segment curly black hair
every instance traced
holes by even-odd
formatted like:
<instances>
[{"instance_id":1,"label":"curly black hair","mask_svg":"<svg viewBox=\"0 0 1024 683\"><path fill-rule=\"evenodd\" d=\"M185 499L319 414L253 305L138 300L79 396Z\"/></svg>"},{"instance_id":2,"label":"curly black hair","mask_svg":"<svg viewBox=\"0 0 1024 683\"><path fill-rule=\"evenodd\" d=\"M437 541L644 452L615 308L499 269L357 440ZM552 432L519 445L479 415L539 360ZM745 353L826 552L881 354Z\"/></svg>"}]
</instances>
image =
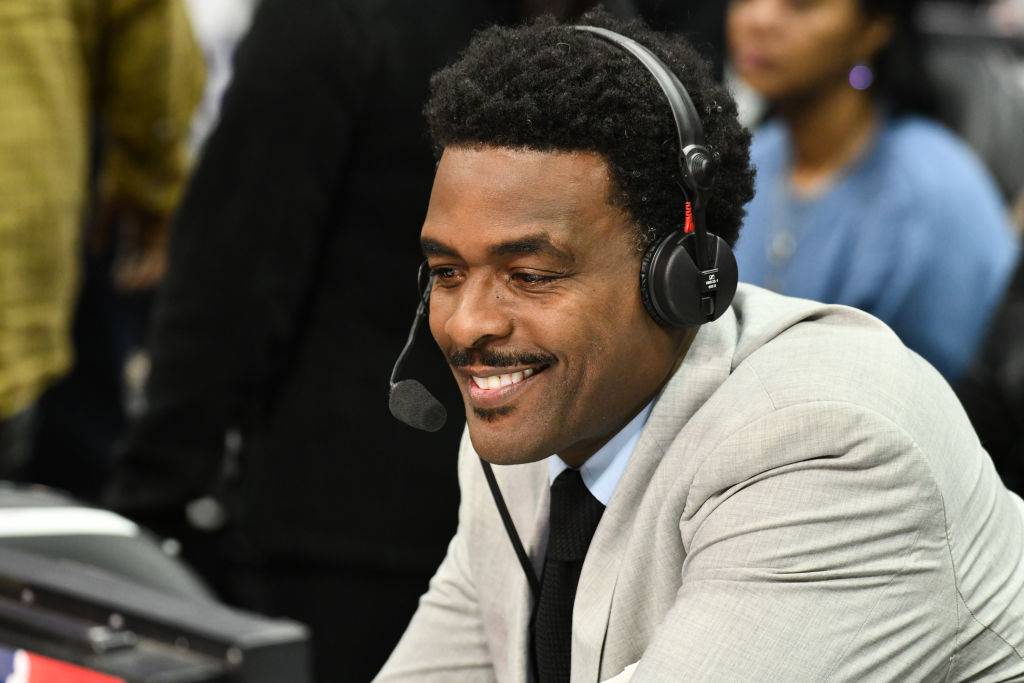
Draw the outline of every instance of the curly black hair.
<instances>
[{"instance_id":1,"label":"curly black hair","mask_svg":"<svg viewBox=\"0 0 1024 683\"><path fill-rule=\"evenodd\" d=\"M530 24L516 27L494 26L478 32L456 62L434 74L425 114L438 156L448 146L494 146L552 151L591 151L601 154L609 165L613 184L611 201L625 208L635 223L641 248L682 225L684 200L678 161L678 139L670 106L653 77L636 58L617 47L544 16ZM735 101L712 76L708 64L682 37L653 31L640 20L621 21L600 9L585 14L579 23L603 27L631 37L651 50L677 75L689 93L702 120L706 145L721 155L714 188L704 194L708 229L732 244L738 235L746 204L753 195L753 172L749 163L749 132L738 123Z\"/></svg>"}]
</instances>

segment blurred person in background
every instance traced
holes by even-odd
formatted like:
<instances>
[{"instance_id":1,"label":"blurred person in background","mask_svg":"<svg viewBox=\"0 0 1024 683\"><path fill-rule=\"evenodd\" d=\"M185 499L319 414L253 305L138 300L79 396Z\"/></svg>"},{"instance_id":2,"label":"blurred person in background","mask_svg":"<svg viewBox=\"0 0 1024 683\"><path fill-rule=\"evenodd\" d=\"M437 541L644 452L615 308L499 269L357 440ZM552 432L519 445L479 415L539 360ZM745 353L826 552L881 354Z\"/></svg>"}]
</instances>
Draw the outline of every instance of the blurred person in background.
<instances>
[{"instance_id":1,"label":"blurred person in background","mask_svg":"<svg viewBox=\"0 0 1024 683\"><path fill-rule=\"evenodd\" d=\"M207 67L207 81L203 96L193 121L190 146L197 153L215 125L219 114L221 100L231 79L234 53L238 43L244 36L250 26L253 13L259 0L218 0L213 3L208 0L185 0L195 31L197 40L204 54Z\"/></svg>"},{"instance_id":2,"label":"blurred person in background","mask_svg":"<svg viewBox=\"0 0 1024 683\"><path fill-rule=\"evenodd\" d=\"M940 34L932 61L936 77L961 93L949 106L957 127L987 162L1009 202L1014 203L1013 220L1018 235L1024 235L1024 138L1019 134L1024 115L1024 61L1018 48L1017 54L1010 47L1014 38L1019 47L1024 36L1024 3L1019 0L1003 0L979 6L939 5L942 12L930 21ZM1020 261L971 367L955 386L966 412L1007 487L1024 496L1024 258ZM988 37L981 43L977 35Z\"/></svg>"},{"instance_id":3,"label":"blurred person in background","mask_svg":"<svg viewBox=\"0 0 1024 683\"><path fill-rule=\"evenodd\" d=\"M1007 487L1019 494L1024 494L1024 259L1021 259L1001 304L994 315L984 343L969 370L956 386L957 393L983 445L988 452ZM1024 235L1024 211L1021 205L1015 217L1015 224L1019 235Z\"/></svg>"},{"instance_id":4,"label":"blurred person in background","mask_svg":"<svg viewBox=\"0 0 1024 683\"><path fill-rule=\"evenodd\" d=\"M916 23L926 38L925 66L942 96L938 101L938 118L952 128L979 156L991 173L1005 200L1011 206L1024 200L1024 136L1020 135L1024 111L1024 3L1019 0L948 0L924 3L916 16Z\"/></svg>"},{"instance_id":5,"label":"blurred person in background","mask_svg":"<svg viewBox=\"0 0 1024 683\"><path fill-rule=\"evenodd\" d=\"M184 556L194 562L226 600L241 607L297 619L312 626L315 674L320 681L370 680L404 630L455 528L458 499L455 460L463 406L442 356L429 344L418 344L403 374L448 390L439 396L451 415L444 430L428 436L396 422L387 411L388 373L408 333L408 321L419 300L413 276L421 259L417 235L433 179L434 159L421 114L431 72L456 57L475 29L491 23L517 21L541 8L514 2L379 0L262 0L236 56L234 76L172 230L168 276L156 303L150 344L152 365L146 393L147 412L129 429L106 501L120 511L182 541Z\"/></svg>"},{"instance_id":6,"label":"blurred person in background","mask_svg":"<svg viewBox=\"0 0 1024 683\"><path fill-rule=\"evenodd\" d=\"M939 95L931 88L921 62L921 48L913 20L915 3L908 0L733 0L728 13L727 32L732 61L740 77L768 101L773 116L756 133L751 152L757 171L756 192L736 251L742 279L786 294L855 306L876 315L891 326L904 341L953 381L965 370L1012 273L1019 249L1003 203L989 175L971 152L947 130L928 117L936 111Z\"/></svg>"},{"instance_id":7,"label":"blurred person in background","mask_svg":"<svg viewBox=\"0 0 1024 683\"><path fill-rule=\"evenodd\" d=\"M70 334L72 314L79 288L83 225L93 225L92 245L102 244L116 226L121 246L112 275L121 288L134 289L152 286L164 272L166 220L176 201L186 173L186 142L192 111L201 91L204 69L179 0L5 0L0 3L0 478L24 473L34 447L38 401L46 386L67 372L73 361Z\"/></svg>"}]
</instances>

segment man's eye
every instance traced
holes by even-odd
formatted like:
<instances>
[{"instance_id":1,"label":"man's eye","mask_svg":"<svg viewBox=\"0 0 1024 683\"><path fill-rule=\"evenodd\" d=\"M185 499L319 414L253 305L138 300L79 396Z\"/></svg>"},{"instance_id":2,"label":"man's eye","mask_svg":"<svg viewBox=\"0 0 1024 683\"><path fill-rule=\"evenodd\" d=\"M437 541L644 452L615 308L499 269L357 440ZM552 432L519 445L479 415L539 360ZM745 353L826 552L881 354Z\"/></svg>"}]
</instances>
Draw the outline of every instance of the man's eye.
<instances>
[{"instance_id":1,"label":"man's eye","mask_svg":"<svg viewBox=\"0 0 1024 683\"><path fill-rule=\"evenodd\" d=\"M558 279L559 276L553 275L545 275L527 272L517 272L512 275L512 278L522 284L531 285L539 285L552 282Z\"/></svg>"},{"instance_id":2,"label":"man's eye","mask_svg":"<svg viewBox=\"0 0 1024 683\"><path fill-rule=\"evenodd\" d=\"M438 266L430 269L430 275L436 285L442 287L453 287L459 285L459 272L456 268L447 266Z\"/></svg>"},{"instance_id":3,"label":"man's eye","mask_svg":"<svg viewBox=\"0 0 1024 683\"><path fill-rule=\"evenodd\" d=\"M455 275L455 269L450 267L436 267L430 269L430 276L438 280L452 279Z\"/></svg>"}]
</instances>

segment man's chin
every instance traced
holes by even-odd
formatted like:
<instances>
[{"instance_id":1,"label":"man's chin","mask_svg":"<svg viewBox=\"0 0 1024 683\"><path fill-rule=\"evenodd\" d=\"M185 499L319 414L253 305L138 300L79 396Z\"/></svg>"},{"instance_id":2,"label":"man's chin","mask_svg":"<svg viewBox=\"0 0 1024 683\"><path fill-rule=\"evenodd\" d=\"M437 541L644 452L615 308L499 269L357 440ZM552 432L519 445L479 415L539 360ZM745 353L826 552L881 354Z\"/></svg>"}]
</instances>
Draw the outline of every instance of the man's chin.
<instances>
[{"instance_id":1,"label":"man's chin","mask_svg":"<svg viewBox=\"0 0 1024 683\"><path fill-rule=\"evenodd\" d=\"M491 423L497 423L514 412L514 406L503 406L495 408L471 408L473 415L482 422Z\"/></svg>"},{"instance_id":2,"label":"man's chin","mask_svg":"<svg viewBox=\"0 0 1024 683\"><path fill-rule=\"evenodd\" d=\"M524 464L542 460L551 455L541 444L529 443L518 434L519 430L514 429L509 425L502 424L511 413L507 412L503 415L495 415L492 411L508 410L501 408L489 410L481 416L476 409L471 409L472 416L468 421L469 436L475 451L484 461L496 465L505 465Z\"/></svg>"}]
</instances>

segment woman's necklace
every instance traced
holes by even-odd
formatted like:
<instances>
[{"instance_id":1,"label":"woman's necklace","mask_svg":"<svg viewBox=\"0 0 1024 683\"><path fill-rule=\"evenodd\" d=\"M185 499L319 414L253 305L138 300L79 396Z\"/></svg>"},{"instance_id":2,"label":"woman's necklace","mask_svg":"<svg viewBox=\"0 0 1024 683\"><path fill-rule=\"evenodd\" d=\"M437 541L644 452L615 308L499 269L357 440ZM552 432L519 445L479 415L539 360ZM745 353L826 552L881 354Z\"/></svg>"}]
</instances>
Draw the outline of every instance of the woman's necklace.
<instances>
[{"instance_id":1,"label":"woman's necklace","mask_svg":"<svg viewBox=\"0 0 1024 683\"><path fill-rule=\"evenodd\" d=\"M789 189L789 170L787 164L777 181L773 184L772 199L767 237L765 245L768 270L765 284L767 288L777 292L784 293L786 287L792 259L802 238L807 230L807 205L801 201L801 206L796 205L799 201Z\"/></svg>"},{"instance_id":2,"label":"woman's necklace","mask_svg":"<svg viewBox=\"0 0 1024 683\"><path fill-rule=\"evenodd\" d=\"M823 182L816 184L813 190L802 192L793 185L792 158L785 159L771 191L771 205L765 247L768 266L765 287L784 294L792 274L792 260L812 225L815 206L830 192L845 181L850 174L856 170L873 149L877 139L878 126L873 123L869 138L858 146L854 154Z\"/></svg>"}]
</instances>

